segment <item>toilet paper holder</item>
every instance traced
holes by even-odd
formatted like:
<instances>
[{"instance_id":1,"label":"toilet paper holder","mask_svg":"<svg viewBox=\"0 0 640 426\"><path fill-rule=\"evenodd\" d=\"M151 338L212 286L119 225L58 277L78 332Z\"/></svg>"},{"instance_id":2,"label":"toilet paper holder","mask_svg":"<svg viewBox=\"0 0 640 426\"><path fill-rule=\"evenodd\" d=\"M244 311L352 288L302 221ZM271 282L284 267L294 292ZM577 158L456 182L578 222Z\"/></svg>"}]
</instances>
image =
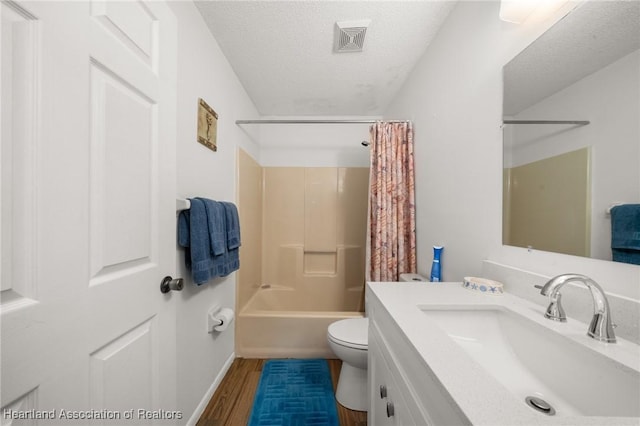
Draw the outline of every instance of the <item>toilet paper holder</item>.
<instances>
[{"instance_id":1,"label":"toilet paper holder","mask_svg":"<svg viewBox=\"0 0 640 426\"><path fill-rule=\"evenodd\" d=\"M222 309L220 305L216 304L208 311L207 316L207 333L211 334L215 332L220 332L224 331L227 327L233 320L233 311L229 309Z\"/></svg>"},{"instance_id":2,"label":"toilet paper holder","mask_svg":"<svg viewBox=\"0 0 640 426\"><path fill-rule=\"evenodd\" d=\"M210 308L207 314L207 332L210 334L214 332L214 327L219 326L223 324L223 320L215 317L221 310L221 305L215 305L211 308Z\"/></svg>"}]
</instances>

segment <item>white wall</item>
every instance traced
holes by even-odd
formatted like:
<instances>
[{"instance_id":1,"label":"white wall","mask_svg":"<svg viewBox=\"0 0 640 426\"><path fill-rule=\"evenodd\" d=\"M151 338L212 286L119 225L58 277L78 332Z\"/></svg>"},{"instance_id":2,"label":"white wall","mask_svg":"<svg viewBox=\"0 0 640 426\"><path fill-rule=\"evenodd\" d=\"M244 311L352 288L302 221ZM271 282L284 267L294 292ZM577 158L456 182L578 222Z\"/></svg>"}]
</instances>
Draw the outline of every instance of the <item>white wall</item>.
<instances>
[{"instance_id":1,"label":"white wall","mask_svg":"<svg viewBox=\"0 0 640 426\"><path fill-rule=\"evenodd\" d=\"M260 165L266 167L368 167L370 162L368 148L362 146L360 142L369 140L369 124L346 124L274 124L252 125L259 127L260 153ZM367 120L376 119L380 117L357 117L349 116L319 117L300 116L296 117L276 117L280 119L305 119L310 120L339 119Z\"/></svg>"},{"instance_id":2,"label":"white wall","mask_svg":"<svg viewBox=\"0 0 640 426\"><path fill-rule=\"evenodd\" d=\"M256 158L260 153L248 131L235 125L235 119L257 118L257 111L207 28L194 4L190 2L171 2L171 6L177 17L178 27L178 82L177 153L177 198L186 198L198 196L219 200L236 201L236 164L237 148L241 147ZM218 335L206 334L206 311L217 302L224 307L235 307L236 273L198 287L193 284L189 272L185 270L182 249L177 252L177 270L186 280L184 291L173 295L177 300L176 310L177 314L178 406L187 419L205 398L215 380L220 379L226 364L234 357L234 332L232 328ZM213 152L196 141L197 106L198 98L203 98L219 115L217 137L218 151Z\"/></svg>"},{"instance_id":3,"label":"white wall","mask_svg":"<svg viewBox=\"0 0 640 426\"><path fill-rule=\"evenodd\" d=\"M640 67L640 51L636 51L532 106L512 118L515 119L533 119L543 117L572 120L591 120L590 124L582 127L562 126L509 126L516 143L511 156L512 164L504 167L517 166L586 147L591 147L592 210L591 225L591 258L611 260L611 220L604 212L611 204L619 202L640 202L639 186L635 183L640 182L640 171L638 167L640 156L640 125L638 127L640 82L638 71Z\"/></svg>"},{"instance_id":4,"label":"white wall","mask_svg":"<svg viewBox=\"0 0 640 426\"><path fill-rule=\"evenodd\" d=\"M444 245L442 260L443 280L462 280L463 276L477 274L480 269L480 260L488 255L490 244L501 237L500 211L494 209L500 207L502 174L501 161L501 79L497 40L501 32L498 17L498 3L462 2L452 12L385 115L396 118L413 119L415 131L416 209L417 227L418 272L428 276L433 255L432 245Z\"/></svg>"},{"instance_id":5,"label":"white wall","mask_svg":"<svg viewBox=\"0 0 640 426\"><path fill-rule=\"evenodd\" d=\"M444 280L460 281L465 275L481 274L481 260L488 259L547 275L578 271L591 276L609 291L640 300L640 269L636 266L508 247L501 244L502 193L502 66L567 12L565 8L546 20L530 19L521 25L502 22L498 19L499 2L483 2L463 1L458 4L386 113L388 117L412 119L415 123L416 185L418 264L419 273L429 272L432 255L431 245L444 245L443 264Z\"/></svg>"}]
</instances>

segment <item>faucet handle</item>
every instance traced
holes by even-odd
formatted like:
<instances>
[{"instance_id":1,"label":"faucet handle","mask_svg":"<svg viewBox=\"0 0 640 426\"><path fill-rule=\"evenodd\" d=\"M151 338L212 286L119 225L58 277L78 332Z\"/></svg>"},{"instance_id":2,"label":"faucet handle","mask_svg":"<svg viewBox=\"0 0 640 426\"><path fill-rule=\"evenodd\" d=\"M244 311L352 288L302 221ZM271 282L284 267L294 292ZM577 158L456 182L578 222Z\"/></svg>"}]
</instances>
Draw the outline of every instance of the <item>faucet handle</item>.
<instances>
[{"instance_id":1,"label":"faucet handle","mask_svg":"<svg viewBox=\"0 0 640 426\"><path fill-rule=\"evenodd\" d=\"M555 321L562 322L566 322L567 320L565 312L561 304L561 295L558 291L555 297L551 299L551 301L544 315L547 318Z\"/></svg>"},{"instance_id":2,"label":"faucet handle","mask_svg":"<svg viewBox=\"0 0 640 426\"><path fill-rule=\"evenodd\" d=\"M567 321L565 312L561 304L561 295L559 291L557 291L552 295L550 297L550 303L544 315L547 318L556 321L561 322L565 322ZM534 285L534 288L541 290L541 294L544 294L542 290L545 287L542 285Z\"/></svg>"}]
</instances>

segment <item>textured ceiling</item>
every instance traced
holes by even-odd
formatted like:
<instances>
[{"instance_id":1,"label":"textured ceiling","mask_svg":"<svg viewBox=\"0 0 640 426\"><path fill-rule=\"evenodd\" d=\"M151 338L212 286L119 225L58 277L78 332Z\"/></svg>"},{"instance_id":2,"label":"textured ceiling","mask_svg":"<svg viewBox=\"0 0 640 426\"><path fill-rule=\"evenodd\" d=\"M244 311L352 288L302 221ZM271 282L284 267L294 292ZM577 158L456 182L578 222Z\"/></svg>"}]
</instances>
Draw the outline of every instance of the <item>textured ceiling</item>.
<instances>
[{"instance_id":1,"label":"textured ceiling","mask_svg":"<svg viewBox=\"0 0 640 426\"><path fill-rule=\"evenodd\" d=\"M609 64L640 48L640 1L589 1L580 6L556 24L505 66L504 75L504 115L514 115Z\"/></svg>"},{"instance_id":2,"label":"textured ceiling","mask_svg":"<svg viewBox=\"0 0 640 426\"><path fill-rule=\"evenodd\" d=\"M261 115L280 116L313 115L317 116L348 115L381 115L402 85L447 16L455 5L453 1L226 1L195 1L205 21ZM363 52L351 53L333 53L335 21L371 20L365 39Z\"/></svg>"}]
</instances>

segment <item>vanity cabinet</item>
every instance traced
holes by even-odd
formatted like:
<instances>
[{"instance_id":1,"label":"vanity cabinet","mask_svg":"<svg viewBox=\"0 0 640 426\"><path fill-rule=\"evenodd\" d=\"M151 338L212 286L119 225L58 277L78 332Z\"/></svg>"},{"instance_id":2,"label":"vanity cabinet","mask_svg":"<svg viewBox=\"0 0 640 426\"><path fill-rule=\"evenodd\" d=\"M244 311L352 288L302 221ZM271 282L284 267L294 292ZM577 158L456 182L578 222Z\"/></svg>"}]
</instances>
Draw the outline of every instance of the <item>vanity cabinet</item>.
<instances>
[{"instance_id":1,"label":"vanity cabinet","mask_svg":"<svg viewBox=\"0 0 640 426\"><path fill-rule=\"evenodd\" d=\"M375 298L369 301L368 367L369 404L368 424L372 426L385 426L390 425L403 426L471 425L469 421L460 410L423 359L405 337L401 330L382 306L377 304Z\"/></svg>"}]
</instances>

